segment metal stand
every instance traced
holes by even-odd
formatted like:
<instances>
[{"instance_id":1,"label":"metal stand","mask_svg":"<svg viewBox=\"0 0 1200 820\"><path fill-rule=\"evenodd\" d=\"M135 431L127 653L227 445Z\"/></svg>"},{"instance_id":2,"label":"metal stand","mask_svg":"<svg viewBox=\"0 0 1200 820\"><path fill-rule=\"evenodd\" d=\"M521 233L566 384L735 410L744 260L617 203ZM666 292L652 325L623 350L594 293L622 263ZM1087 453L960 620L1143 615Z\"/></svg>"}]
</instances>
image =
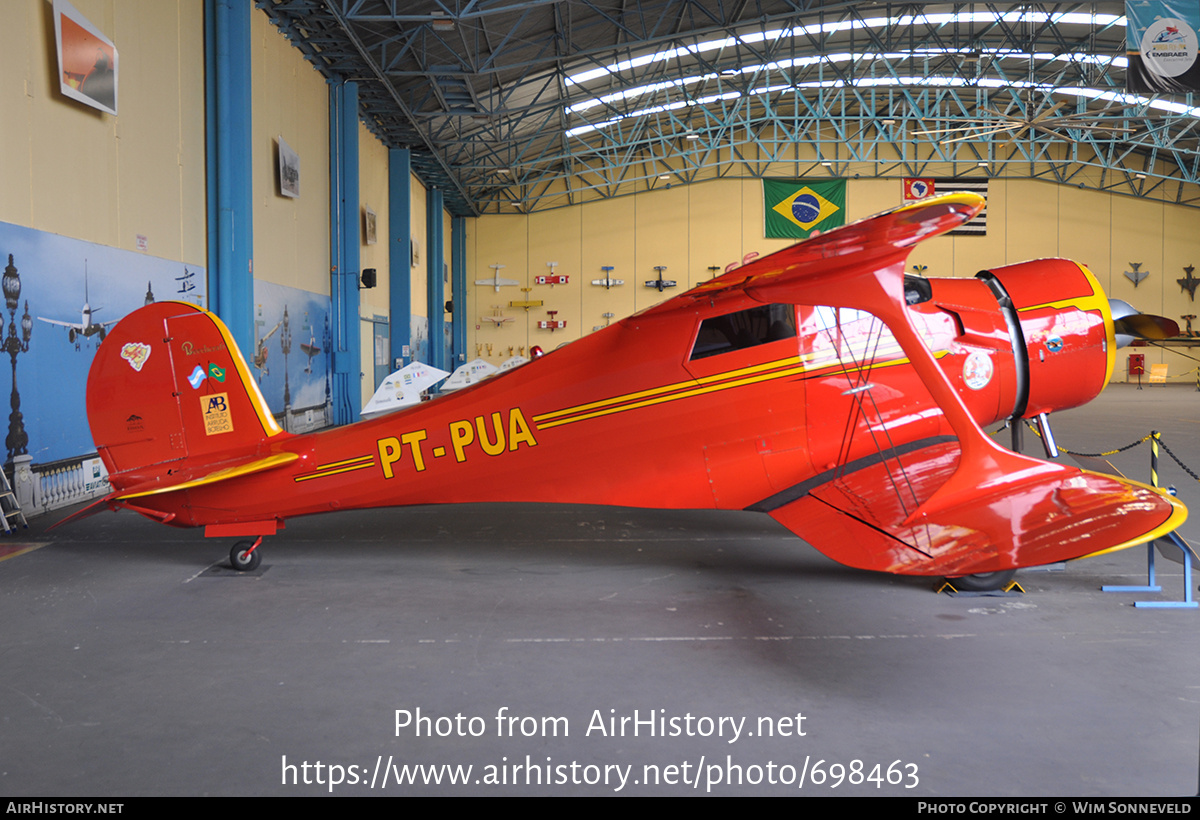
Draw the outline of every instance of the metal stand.
<instances>
[{"instance_id":1,"label":"metal stand","mask_svg":"<svg viewBox=\"0 0 1200 820\"><path fill-rule=\"evenodd\" d=\"M1188 546L1174 531L1167 535L1176 546L1180 548L1183 554L1185 596L1183 601L1138 601L1134 603L1134 607L1153 608L1197 608L1200 604L1193 600L1192 591L1192 553ZM1153 583L1153 543L1150 547L1150 561L1151 583Z\"/></svg>"},{"instance_id":2,"label":"metal stand","mask_svg":"<svg viewBox=\"0 0 1200 820\"><path fill-rule=\"evenodd\" d=\"M1200 605L1192 599L1192 554L1190 548L1174 531L1166 535L1183 553L1185 596L1183 601L1136 601L1133 606L1141 608L1196 608ZM1146 586L1102 585L1102 592L1161 592L1161 587L1156 583L1155 560L1155 546L1153 542L1147 544L1148 581ZM1160 435L1158 431L1151 431L1151 474L1152 484L1155 488L1159 488L1158 471L1158 454Z\"/></svg>"}]
</instances>

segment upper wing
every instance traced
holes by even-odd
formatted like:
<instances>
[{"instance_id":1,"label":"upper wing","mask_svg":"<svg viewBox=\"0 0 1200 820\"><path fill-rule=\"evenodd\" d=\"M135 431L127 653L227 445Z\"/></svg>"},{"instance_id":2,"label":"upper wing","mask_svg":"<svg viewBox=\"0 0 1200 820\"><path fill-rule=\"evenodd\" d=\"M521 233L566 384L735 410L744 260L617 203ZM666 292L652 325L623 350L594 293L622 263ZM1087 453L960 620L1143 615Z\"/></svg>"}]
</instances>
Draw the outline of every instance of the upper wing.
<instances>
[{"instance_id":1,"label":"upper wing","mask_svg":"<svg viewBox=\"0 0 1200 820\"><path fill-rule=\"evenodd\" d=\"M676 298L644 310L642 316L675 310L725 290L742 289L763 302L797 302L792 296L818 281L841 280L846 273L877 270L904 260L915 243L944 233L968 221L984 207L985 200L978 195L964 192L948 194L906 205L811 238L700 284ZM827 303L851 305L843 292L840 302ZM895 298L903 299L899 290Z\"/></svg>"}]
</instances>

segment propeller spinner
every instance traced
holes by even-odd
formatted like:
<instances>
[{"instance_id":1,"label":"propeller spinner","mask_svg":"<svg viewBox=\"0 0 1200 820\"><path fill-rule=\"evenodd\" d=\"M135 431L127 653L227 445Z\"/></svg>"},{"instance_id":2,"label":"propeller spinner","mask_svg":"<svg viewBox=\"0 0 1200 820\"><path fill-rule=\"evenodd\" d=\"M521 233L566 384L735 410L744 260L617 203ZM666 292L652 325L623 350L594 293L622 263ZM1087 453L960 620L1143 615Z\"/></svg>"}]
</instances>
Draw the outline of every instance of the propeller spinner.
<instances>
[{"instance_id":1,"label":"propeller spinner","mask_svg":"<svg viewBox=\"0 0 1200 820\"><path fill-rule=\"evenodd\" d=\"M1174 321L1165 317L1141 313L1123 300L1109 299L1116 341L1118 348L1128 346L1136 339L1152 341L1159 341L1179 335L1179 325Z\"/></svg>"}]
</instances>

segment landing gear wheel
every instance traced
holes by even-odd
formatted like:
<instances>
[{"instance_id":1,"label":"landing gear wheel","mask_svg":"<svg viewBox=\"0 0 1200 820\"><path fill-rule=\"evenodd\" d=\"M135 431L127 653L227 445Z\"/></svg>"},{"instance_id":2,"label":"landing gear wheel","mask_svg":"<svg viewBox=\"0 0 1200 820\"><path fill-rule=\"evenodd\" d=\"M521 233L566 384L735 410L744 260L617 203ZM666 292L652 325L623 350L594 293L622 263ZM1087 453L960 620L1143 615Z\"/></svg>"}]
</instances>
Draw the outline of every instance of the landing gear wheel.
<instances>
[{"instance_id":1,"label":"landing gear wheel","mask_svg":"<svg viewBox=\"0 0 1200 820\"><path fill-rule=\"evenodd\" d=\"M1016 570L990 572L956 577L949 577L945 579L958 590L963 591L979 592L1000 590L1007 586L1014 578Z\"/></svg>"},{"instance_id":2,"label":"landing gear wheel","mask_svg":"<svg viewBox=\"0 0 1200 820\"><path fill-rule=\"evenodd\" d=\"M258 544L254 541L246 540L235 543L230 552L230 563L235 570L246 572L252 571L258 568L261 562L261 554L257 548Z\"/></svg>"}]
</instances>

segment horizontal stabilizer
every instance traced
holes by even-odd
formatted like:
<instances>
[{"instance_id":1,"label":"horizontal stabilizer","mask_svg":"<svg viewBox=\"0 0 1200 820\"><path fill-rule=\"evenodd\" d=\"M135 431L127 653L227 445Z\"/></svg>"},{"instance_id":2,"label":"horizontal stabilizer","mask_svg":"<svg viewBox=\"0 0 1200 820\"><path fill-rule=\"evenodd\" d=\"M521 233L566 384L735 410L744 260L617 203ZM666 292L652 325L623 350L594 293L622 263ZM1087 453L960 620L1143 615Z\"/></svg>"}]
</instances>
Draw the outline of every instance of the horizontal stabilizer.
<instances>
[{"instance_id":1,"label":"horizontal stabilizer","mask_svg":"<svg viewBox=\"0 0 1200 820\"><path fill-rule=\"evenodd\" d=\"M1186 517L1186 508L1166 494L1128 480L1067 468L1062 472L1033 475L1021 481L978 492L914 518L913 513L958 468L959 452L957 442L940 441L889 459L869 459L866 464L817 481L757 506L834 560L854 567L910 575L965 575L1047 564L1125 548L1147 542L1178 527Z\"/></svg>"},{"instance_id":2,"label":"horizontal stabilizer","mask_svg":"<svg viewBox=\"0 0 1200 820\"><path fill-rule=\"evenodd\" d=\"M109 509L108 503L112 498L114 494L111 494L95 500L83 508L78 510L48 527L47 531L53 530L63 525L84 519Z\"/></svg>"},{"instance_id":3,"label":"horizontal stabilizer","mask_svg":"<svg viewBox=\"0 0 1200 820\"><path fill-rule=\"evenodd\" d=\"M137 476L138 470L114 477L123 485L120 493L113 493L108 497L118 502L137 497L172 492L219 482L280 467L298 460L300 455L292 452L282 452L263 457L255 455L203 463L188 462L185 466L164 473L158 472L151 477L141 479Z\"/></svg>"}]
</instances>

